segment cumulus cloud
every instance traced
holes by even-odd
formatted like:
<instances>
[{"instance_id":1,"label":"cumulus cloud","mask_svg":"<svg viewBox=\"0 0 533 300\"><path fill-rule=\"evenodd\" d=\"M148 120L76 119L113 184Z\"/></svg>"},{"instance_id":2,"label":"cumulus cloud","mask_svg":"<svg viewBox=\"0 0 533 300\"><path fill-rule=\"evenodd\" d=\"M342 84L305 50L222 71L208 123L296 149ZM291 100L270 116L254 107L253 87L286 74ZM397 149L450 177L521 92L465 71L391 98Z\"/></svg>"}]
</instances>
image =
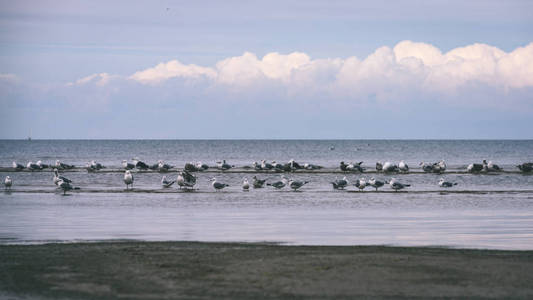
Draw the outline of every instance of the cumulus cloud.
<instances>
[{"instance_id":1,"label":"cumulus cloud","mask_svg":"<svg viewBox=\"0 0 533 300\"><path fill-rule=\"evenodd\" d=\"M116 75L111 75L107 73L97 73L99 74L94 74L78 79L77 81L68 83L67 86L74 86L74 85L78 86L85 85L91 83L93 83L98 86L103 86L109 83L112 79L120 77Z\"/></svg>"},{"instance_id":2,"label":"cumulus cloud","mask_svg":"<svg viewBox=\"0 0 533 300\"><path fill-rule=\"evenodd\" d=\"M445 53L431 44L409 41L401 41L393 47L380 47L365 58L358 57L314 59L302 52L296 52L285 54L274 52L261 57L249 52L221 60L212 67L186 64L173 60L122 77L105 73L95 74L80 79L70 85L81 85L94 84L98 86L108 85L113 78L119 77L131 83L152 86L164 86L168 94L185 87L194 90L194 94L206 95L210 93L217 97L225 95L237 101L240 93L242 99L253 99L257 95L269 94L277 98L308 99L312 96L324 96L330 99L354 100L361 103L368 101L398 101L411 99L415 96L436 99L455 99L459 102L468 98L469 92L476 91L481 99L496 92L503 95L526 88L533 88L533 43L508 52L486 44L474 44L456 48ZM523 95L523 91L512 95ZM529 102L521 97L521 101ZM187 84L191 82L202 84Z\"/></svg>"},{"instance_id":3,"label":"cumulus cloud","mask_svg":"<svg viewBox=\"0 0 533 300\"><path fill-rule=\"evenodd\" d=\"M161 63L154 67L137 72L130 76L130 79L146 84L156 84L172 78L198 79L202 77L213 78L217 75L216 71L211 68L198 66L193 64L185 65L175 59L166 63Z\"/></svg>"}]
</instances>

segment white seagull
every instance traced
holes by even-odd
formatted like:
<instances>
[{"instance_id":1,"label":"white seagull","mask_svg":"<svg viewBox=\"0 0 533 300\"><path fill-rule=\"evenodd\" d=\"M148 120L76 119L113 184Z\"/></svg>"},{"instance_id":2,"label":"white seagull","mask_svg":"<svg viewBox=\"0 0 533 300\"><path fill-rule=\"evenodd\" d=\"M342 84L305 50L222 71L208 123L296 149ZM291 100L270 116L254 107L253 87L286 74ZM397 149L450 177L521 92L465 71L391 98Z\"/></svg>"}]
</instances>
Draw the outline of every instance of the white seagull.
<instances>
[{"instance_id":1,"label":"white seagull","mask_svg":"<svg viewBox=\"0 0 533 300\"><path fill-rule=\"evenodd\" d=\"M129 185L131 185L133 189L133 186L134 178L130 170L126 170L124 174L124 183L126 184L126 188L129 189Z\"/></svg>"},{"instance_id":2,"label":"white seagull","mask_svg":"<svg viewBox=\"0 0 533 300\"><path fill-rule=\"evenodd\" d=\"M399 170L402 172L408 172L409 170L409 168L407 164L402 160L401 160L398 165Z\"/></svg>"},{"instance_id":3,"label":"white seagull","mask_svg":"<svg viewBox=\"0 0 533 300\"><path fill-rule=\"evenodd\" d=\"M12 165L15 170L19 171L24 169L25 168L24 165L17 163L14 161L13 161Z\"/></svg>"},{"instance_id":4,"label":"white seagull","mask_svg":"<svg viewBox=\"0 0 533 300\"><path fill-rule=\"evenodd\" d=\"M244 191L248 191L250 187L250 185L246 177L245 179L244 177L242 187Z\"/></svg>"},{"instance_id":5,"label":"white seagull","mask_svg":"<svg viewBox=\"0 0 533 300\"><path fill-rule=\"evenodd\" d=\"M69 179L63 176L59 175L59 173L57 169L54 169L54 174L53 181L55 185L59 186L59 182L62 181L70 184L73 182Z\"/></svg>"},{"instance_id":6,"label":"white seagull","mask_svg":"<svg viewBox=\"0 0 533 300\"><path fill-rule=\"evenodd\" d=\"M444 178L441 178L438 183L440 187L448 188L458 184L456 182L454 183L446 181L445 180Z\"/></svg>"},{"instance_id":7,"label":"white seagull","mask_svg":"<svg viewBox=\"0 0 533 300\"><path fill-rule=\"evenodd\" d=\"M356 180L354 184L354 186L355 186L360 190L358 191L362 191L366 188L367 184L366 180L363 178Z\"/></svg>"},{"instance_id":8,"label":"white seagull","mask_svg":"<svg viewBox=\"0 0 533 300\"><path fill-rule=\"evenodd\" d=\"M11 176L6 176L4 181L4 185L6 190L8 189L11 190L11 189L13 182L11 178L9 177Z\"/></svg>"},{"instance_id":9,"label":"white seagull","mask_svg":"<svg viewBox=\"0 0 533 300\"><path fill-rule=\"evenodd\" d=\"M277 189L280 189L286 186L287 181L285 177L282 174L281 179L281 180L273 182L274 183L267 183L268 186L272 186Z\"/></svg>"},{"instance_id":10,"label":"white seagull","mask_svg":"<svg viewBox=\"0 0 533 300\"><path fill-rule=\"evenodd\" d=\"M332 184L334 189L343 189L348 185L348 181L345 175L343 178L344 179L337 179L330 184Z\"/></svg>"},{"instance_id":11,"label":"white seagull","mask_svg":"<svg viewBox=\"0 0 533 300\"><path fill-rule=\"evenodd\" d=\"M376 180L373 176L368 182L368 184L376 189L376 192L380 187L384 186L385 183L382 181Z\"/></svg>"},{"instance_id":12,"label":"white seagull","mask_svg":"<svg viewBox=\"0 0 533 300\"><path fill-rule=\"evenodd\" d=\"M303 186L308 183L310 182L306 181L301 181L290 179L288 182L289 187L294 191L295 191Z\"/></svg>"},{"instance_id":13,"label":"white seagull","mask_svg":"<svg viewBox=\"0 0 533 300\"><path fill-rule=\"evenodd\" d=\"M217 191L229 186L228 184L218 182L216 179L217 178L213 178L211 179L213 188Z\"/></svg>"},{"instance_id":14,"label":"white seagull","mask_svg":"<svg viewBox=\"0 0 533 300\"><path fill-rule=\"evenodd\" d=\"M392 178L389 183L390 187L396 191L397 191L406 187L410 187L410 184L403 184L399 182L396 181L396 179Z\"/></svg>"}]
</instances>

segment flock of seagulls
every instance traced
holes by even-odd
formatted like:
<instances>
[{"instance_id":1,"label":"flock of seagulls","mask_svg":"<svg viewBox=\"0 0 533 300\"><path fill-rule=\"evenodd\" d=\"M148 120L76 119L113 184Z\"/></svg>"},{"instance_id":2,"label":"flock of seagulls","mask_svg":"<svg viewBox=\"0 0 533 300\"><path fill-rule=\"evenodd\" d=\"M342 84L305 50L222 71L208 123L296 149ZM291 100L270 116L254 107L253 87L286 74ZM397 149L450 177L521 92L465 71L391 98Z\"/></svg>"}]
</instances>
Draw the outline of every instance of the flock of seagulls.
<instances>
[{"instance_id":1,"label":"flock of seagulls","mask_svg":"<svg viewBox=\"0 0 533 300\"><path fill-rule=\"evenodd\" d=\"M18 171L26 169L31 171L52 168L54 173L53 182L64 194L68 191L80 188L74 186L71 180L59 174L59 170L65 170L74 169L76 166L56 160L54 165L45 164L40 160L34 163L30 160L25 166L14 161L12 167ZM178 170L177 178L173 181L165 176L161 179L162 188L170 188L176 183L180 189L193 189L197 182L197 177L192 173L208 170L209 166L201 162L194 163L190 162L180 171ZM123 180L127 190L133 188L134 180L133 170L156 170L160 172L167 172L176 167L159 160L156 164L150 165L134 157L131 161L123 160L122 165L125 171ZM254 175L250 183L247 178L243 178L242 189L247 192L250 188L262 188L266 185L278 189L289 188L296 191L310 182L286 178L285 175L281 175L279 180L266 183L267 179L260 179ZM254 161L251 166L254 170L292 171L301 169L315 170L323 167L307 163L301 164L292 159L288 162L283 164L272 161L263 160L259 163ZM371 187L377 190L386 185L396 191L409 187L410 184L402 183L394 178L388 180L380 180L373 177L368 180L361 178L355 180L352 185L362 192L367 187ZM376 163L376 171L384 173L408 173L410 168L403 160L396 164L389 161ZM501 167L491 161L483 160L482 163L473 163L467 166L466 171L471 173L492 172L503 171ZM419 165L424 172L431 173L442 173L446 171L447 166L444 160L432 163L422 162ZM364 173L363 161L355 163L340 161L340 170L346 173ZM336 179L330 182L335 190L342 190L351 185L345 175L342 179ZM101 164L93 160L86 164L87 171L92 172L107 168ZM220 191L230 185L219 181L214 177L209 180L215 191ZM236 167L223 160L216 162L216 168L222 172ZM533 163L528 162L516 166L521 172L533 172ZM458 184L457 182L450 182L441 177L438 183L439 187L450 188ZM10 176L6 176L4 182L5 189L10 190L14 183Z\"/></svg>"}]
</instances>

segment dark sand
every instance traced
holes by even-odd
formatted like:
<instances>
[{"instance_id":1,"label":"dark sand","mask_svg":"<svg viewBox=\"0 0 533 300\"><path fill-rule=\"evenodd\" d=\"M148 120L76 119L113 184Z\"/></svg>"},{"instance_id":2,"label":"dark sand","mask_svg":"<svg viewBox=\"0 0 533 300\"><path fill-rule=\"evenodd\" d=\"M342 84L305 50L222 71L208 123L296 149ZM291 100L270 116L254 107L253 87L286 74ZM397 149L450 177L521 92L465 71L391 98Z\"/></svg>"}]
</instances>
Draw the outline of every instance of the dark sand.
<instances>
[{"instance_id":1,"label":"dark sand","mask_svg":"<svg viewBox=\"0 0 533 300\"><path fill-rule=\"evenodd\" d=\"M430 248L374 247L283 246L258 244L175 242L106 242L92 243L0 246L0 298L51 299L59 298L74 299L213 299L340 299L377 297L382 298L524 298L533 298L533 251L501 251Z\"/></svg>"}]
</instances>

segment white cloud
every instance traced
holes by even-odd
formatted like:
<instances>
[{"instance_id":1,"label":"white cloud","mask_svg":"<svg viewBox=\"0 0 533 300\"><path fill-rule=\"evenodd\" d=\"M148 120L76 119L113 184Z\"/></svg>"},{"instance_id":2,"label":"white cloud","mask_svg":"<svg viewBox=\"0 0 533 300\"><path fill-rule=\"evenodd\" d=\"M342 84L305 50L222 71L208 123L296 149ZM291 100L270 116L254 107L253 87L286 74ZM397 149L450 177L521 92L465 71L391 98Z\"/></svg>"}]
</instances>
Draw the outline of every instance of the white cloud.
<instances>
[{"instance_id":1,"label":"white cloud","mask_svg":"<svg viewBox=\"0 0 533 300\"><path fill-rule=\"evenodd\" d=\"M216 77L216 72L211 68L203 67L192 64L188 65L185 65L175 59L166 63L161 63L154 67L141 71L139 71L130 76L130 79L137 81L144 84L156 84L172 78L190 78L195 79L203 77L210 78Z\"/></svg>"},{"instance_id":2,"label":"white cloud","mask_svg":"<svg viewBox=\"0 0 533 300\"><path fill-rule=\"evenodd\" d=\"M91 83L93 83L98 86L104 86L109 83L112 79L120 77L116 75L111 75L107 73L99 73L97 74L93 74L82 78L72 83L72 82L67 84L67 86L79 85L85 85Z\"/></svg>"},{"instance_id":3,"label":"white cloud","mask_svg":"<svg viewBox=\"0 0 533 300\"><path fill-rule=\"evenodd\" d=\"M306 53L294 52L289 54L269 53L260 58L249 51L240 56L231 57L221 60L212 67L203 67L192 64L186 65L174 60L135 73L127 78L140 83L153 85L175 78L186 80L202 79L208 84L195 87L200 88L212 86L228 88L234 92L276 88L289 97L305 96L310 93L325 92L333 97L338 96L344 99L372 99L383 100L409 98L415 93L436 93L440 95L453 95L466 89L470 86L482 86L505 93L511 89L533 87L533 43L508 53L490 45L482 44L474 44L454 49L444 53L433 45L409 41L403 41L392 47L380 47L364 59L355 57L341 58L311 59ZM108 83L113 76L106 73L99 73L80 79L75 84L83 84L91 82L101 85ZM222 91L218 88L212 91Z\"/></svg>"}]
</instances>

